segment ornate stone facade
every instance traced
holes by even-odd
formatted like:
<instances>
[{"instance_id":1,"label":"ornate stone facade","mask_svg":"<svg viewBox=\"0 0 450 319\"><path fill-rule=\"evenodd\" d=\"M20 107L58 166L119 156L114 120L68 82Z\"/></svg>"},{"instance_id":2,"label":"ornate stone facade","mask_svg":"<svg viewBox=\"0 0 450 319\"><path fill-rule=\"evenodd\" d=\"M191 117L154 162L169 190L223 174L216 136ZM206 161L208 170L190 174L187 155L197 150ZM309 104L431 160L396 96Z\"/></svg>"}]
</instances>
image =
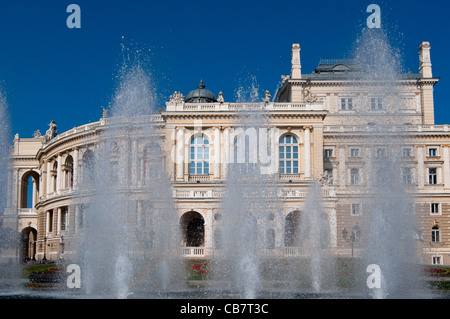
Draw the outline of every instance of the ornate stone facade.
<instances>
[{"instance_id":1,"label":"ornate stone facade","mask_svg":"<svg viewBox=\"0 0 450 319\"><path fill-rule=\"evenodd\" d=\"M328 217L330 228L329 246L338 255L351 256L350 242L342 234L360 224L364 214L364 202L359 187L364 185L364 154L371 151L364 146L364 137L401 128L405 136L404 155L410 174L405 177L408 183L414 185L414 215L417 219L420 252L424 264L450 264L450 125L434 125L433 87L439 80L432 77L428 42L420 46L420 74L404 74L400 82L402 102L394 107L388 107L389 103L371 113L372 97L366 92L353 90L352 84L335 75L327 77L325 73L301 74L300 47L297 43L292 46L292 73L288 76L282 76L283 82L273 102L268 91L264 102L255 104L226 102L220 92L217 102L201 103L186 103L181 92L175 92L160 114L139 117L134 125L143 127L151 123L160 139L167 171L170 177L180 222L186 223L193 214L203 220L202 241L190 247L187 238L179 245L184 257L209 258L215 251L214 230L220 227L220 200L223 194L238 127L236 120L241 112L259 106L268 116L274 139L273 174L277 175L279 196L283 204L281 217L276 223L272 256L289 258L298 254L294 247L285 246L284 232L285 222L291 213L302 209L309 186L315 181L321 181L323 197L323 208ZM105 113L100 121L80 126L59 134L53 121L47 135L30 138L15 137L8 206L3 218L17 221L17 230L24 235L23 249L17 258L56 259L73 253L71 243L83 226L83 206L90 201L89 189L82 189L83 170L98 147L99 139L107 127L118 124ZM130 169L123 173L138 194L146 168L144 151L148 142L137 133L119 135L110 152L129 154ZM200 132L209 142L208 169L200 172L191 170L190 144L194 135ZM295 137L298 159L290 171L280 159L281 139L286 136ZM395 124L382 127L371 125L378 111L395 119ZM336 63L322 68L337 71L347 71L350 67ZM358 169L361 176L356 187L352 169ZM30 191L29 182L33 183L31 202L27 199Z\"/></svg>"}]
</instances>

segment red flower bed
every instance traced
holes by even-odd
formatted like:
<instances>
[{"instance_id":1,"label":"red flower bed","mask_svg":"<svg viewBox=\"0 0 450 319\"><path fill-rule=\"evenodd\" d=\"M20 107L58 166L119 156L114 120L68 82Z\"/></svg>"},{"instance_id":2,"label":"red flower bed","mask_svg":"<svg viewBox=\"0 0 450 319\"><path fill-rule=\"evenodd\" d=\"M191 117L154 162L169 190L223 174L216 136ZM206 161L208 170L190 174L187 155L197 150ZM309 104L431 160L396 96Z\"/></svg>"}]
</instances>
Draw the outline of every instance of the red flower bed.
<instances>
[{"instance_id":1,"label":"red flower bed","mask_svg":"<svg viewBox=\"0 0 450 319\"><path fill-rule=\"evenodd\" d=\"M447 270L439 268L429 268L424 270L425 272L426 273L432 275L437 275L446 274L447 272Z\"/></svg>"},{"instance_id":2,"label":"red flower bed","mask_svg":"<svg viewBox=\"0 0 450 319\"><path fill-rule=\"evenodd\" d=\"M210 273L210 271L206 269L209 263L207 262L203 263L198 263L190 264L190 268L191 268L198 274L206 274Z\"/></svg>"}]
</instances>

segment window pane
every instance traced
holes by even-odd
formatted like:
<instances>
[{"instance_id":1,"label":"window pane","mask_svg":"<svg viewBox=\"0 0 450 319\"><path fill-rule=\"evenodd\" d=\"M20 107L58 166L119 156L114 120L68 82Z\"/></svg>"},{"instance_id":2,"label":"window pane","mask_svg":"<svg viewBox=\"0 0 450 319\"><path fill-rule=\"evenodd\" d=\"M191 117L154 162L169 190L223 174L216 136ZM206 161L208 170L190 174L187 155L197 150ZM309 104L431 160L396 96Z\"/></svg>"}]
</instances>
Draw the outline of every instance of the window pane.
<instances>
[{"instance_id":1,"label":"window pane","mask_svg":"<svg viewBox=\"0 0 450 319\"><path fill-rule=\"evenodd\" d=\"M291 142L291 136L289 135L287 136L286 137L286 144L290 144Z\"/></svg>"}]
</instances>

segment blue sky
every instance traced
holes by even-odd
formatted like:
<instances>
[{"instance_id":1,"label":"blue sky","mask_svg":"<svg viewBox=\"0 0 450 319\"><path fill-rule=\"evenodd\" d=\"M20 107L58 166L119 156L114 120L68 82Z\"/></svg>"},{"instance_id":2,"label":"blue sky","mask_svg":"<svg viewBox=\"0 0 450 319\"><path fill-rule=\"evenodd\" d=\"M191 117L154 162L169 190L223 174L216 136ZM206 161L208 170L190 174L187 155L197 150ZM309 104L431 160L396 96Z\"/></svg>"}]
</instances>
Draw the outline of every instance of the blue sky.
<instances>
[{"instance_id":1,"label":"blue sky","mask_svg":"<svg viewBox=\"0 0 450 319\"><path fill-rule=\"evenodd\" d=\"M321 59L349 58L354 43L365 24L368 14L365 10L370 3L380 4L384 27L394 47L400 48L403 53L403 68L418 73L418 47L422 41L430 41L434 76L442 78L435 88L435 111L437 124L450 123L450 111L444 102L446 93L450 91L450 74L449 3L444 1L367 1L363 0L277 1L211 1L76 0L2 1L0 5L0 86L8 101L11 117L11 131L30 138L35 130L45 133L51 120L57 122L59 133L85 123L96 121L101 117L102 109L110 104L117 86L117 77L122 64L122 46L145 53L149 74L154 84L161 106L174 91L181 91L185 96L202 78L208 89L217 95L222 90L226 101L235 100L236 90L252 76L256 78L260 90L269 90L273 95L282 75L290 74L291 43L301 43L302 72L311 73ZM81 29L69 29L66 24L68 4L79 4L81 11Z\"/></svg>"}]
</instances>

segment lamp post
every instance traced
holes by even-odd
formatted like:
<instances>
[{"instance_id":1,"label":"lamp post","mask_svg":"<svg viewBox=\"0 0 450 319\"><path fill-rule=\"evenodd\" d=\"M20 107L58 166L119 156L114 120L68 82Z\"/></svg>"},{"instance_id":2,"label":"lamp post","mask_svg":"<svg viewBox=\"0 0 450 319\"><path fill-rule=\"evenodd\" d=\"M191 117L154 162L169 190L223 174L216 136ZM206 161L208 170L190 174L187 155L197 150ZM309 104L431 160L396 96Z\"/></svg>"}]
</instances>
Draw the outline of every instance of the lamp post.
<instances>
[{"instance_id":1,"label":"lamp post","mask_svg":"<svg viewBox=\"0 0 450 319\"><path fill-rule=\"evenodd\" d=\"M351 251L352 259L354 256L354 243L358 242L360 238L361 234L361 232L358 226L354 226L352 229L350 238L349 239L350 243L351 241ZM347 241L348 233L348 231L344 228L342 232L343 239Z\"/></svg>"},{"instance_id":2,"label":"lamp post","mask_svg":"<svg viewBox=\"0 0 450 319\"><path fill-rule=\"evenodd\" d=\"M63 260L64 250L65 243L64 242L64 237L65 236L61 235L61 241L60 243L61 247L60 260Z\"/></svg>"},{"instance_id":3,"label":"lamp post","mask_svg":"<svg viewBox=\"0 0 450 319\"><path fill-rule=\"evenodd\" d=\"M44 255L42 260L45 261L47 261L46 254L47 238L48 237L44 237Z\"/></svg>"}]
</instances>

